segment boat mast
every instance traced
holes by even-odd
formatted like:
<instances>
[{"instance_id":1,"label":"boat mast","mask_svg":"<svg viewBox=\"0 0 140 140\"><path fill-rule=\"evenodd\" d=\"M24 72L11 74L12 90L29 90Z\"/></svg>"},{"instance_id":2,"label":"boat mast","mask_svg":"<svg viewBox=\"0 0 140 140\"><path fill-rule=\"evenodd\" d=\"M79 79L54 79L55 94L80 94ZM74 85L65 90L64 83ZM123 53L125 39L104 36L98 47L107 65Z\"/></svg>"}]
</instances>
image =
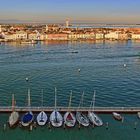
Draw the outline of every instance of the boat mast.
<instances>
[{"instance_id":1,"label":"boat mast","mask_svg":"<svg viewBox=\"0 0 140 140\"><path fill-rule=\"evenodd\" d=\"M41 105L43 111L43 90L42 88L42 92L41 101Z\"/></svg>"},{"instance_id":2,"label":"boat mast","mask_svg":"<svg viewBox=\"0 0 140 140\"><path fill-rule=\"evenodd\" d=\"M81 105L83 106L83 102L84 92L83 92L81 97L78 109L82 106Z\"/></svg>"},{"instance_id":3,"label":"boat mast","mask_svg":"<svg viewBox=\"0 0 140 140\"><path fill-rule=\"evenodd\" d=\"M57 101L57 90L55 86L55 109L56 111Z\"/></svg>"},{"instance_id":4,"label":"boat mast","mask_svg":"<svg viewBox=\"0 0 140 140\"><path fill-rule=\"evenodd\" d=\"M92 109L94 113L95 107L95 100L96 90L94 90L93 100L93 104Z\"/></svg>"},{"instance_id":5,"label":"boat mast","mask_svg":"<svg viewBox=\"0 0 140 140\"><path fill-rule=\"evenodd\" d=\"M30 96L30 89L28 89L28 107L29 109L31 105Z\"/></svg>"},{"instance_id":6,"label":"boat mast","mask_svg":"<svg viewBox=\"0 0 140 140\"><path fill-rule=\"evenodd\" d=\"M15 104L14 95L13 93L12 95L12 111L14 111Z\"/></svg>"},{"instance_id":7,"label":"boat mast","mask_svg":"<svg viewBox=\"0 0 140 140\"><path fill-rule=\"evenodd\" d=\"M68 111L70 110L72 97L72 90L71 90L69 102Z\"/></svg>"}]
</instances>

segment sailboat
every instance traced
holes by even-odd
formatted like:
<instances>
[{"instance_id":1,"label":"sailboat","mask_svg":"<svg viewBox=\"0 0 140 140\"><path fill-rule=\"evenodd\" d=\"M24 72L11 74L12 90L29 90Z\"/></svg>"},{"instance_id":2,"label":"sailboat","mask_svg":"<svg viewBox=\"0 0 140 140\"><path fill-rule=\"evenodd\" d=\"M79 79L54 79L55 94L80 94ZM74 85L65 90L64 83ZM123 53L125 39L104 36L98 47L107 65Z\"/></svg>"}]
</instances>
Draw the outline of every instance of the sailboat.
<instances>
[{"instance_id":1,"label":"sailboat","mask_svg":"<svg viewBox=\"0 0 140 140\"><path fill-rule=\"evenodd\" d=\"M72 91L71 91L69 103L68 112L67 111L64 115L64 122L67 127L74 127L76 122L76 119L73 113L71 111L70 113L70 109L69 111L71 105Z\"/></svg>"},{"instance_id":2,"label":"sailboat","mask_svg":"<svg viewBox=\"0 0 140 140\"><path fill-rule=\"evenodd\" d=\"M18 123L19 119L19 113L15 111L15 106L14 93L12 96L12 112L10 116L9 115L9 119L8 123L9 121L9 126L12 127L13 127Z\"/></svg>"},{"instance_id":3,"label":"sailboat","mask_svg":"<svg viewBox=\"0 0 140 140\"><path fill-rule=\"evenodd\" d=\"M102 126L103 124L102 119L101 121L101 117L100 119L97 114L94 113L95 99L95 92L94 90L93 102L92 100L91 105L92 111L89 111L88 113L88 117L91 123L97 126Z\"/></svg>"},{"instance_id":4,"label":"sailboat","mask_svg":"<svg viewBox=\"0 0 140 140\"><path fill-rule=\"evenodd\" d=\"M63 123L63 118L61 114L57 111L57 106L56 108L57 104L57 90L55 87L55 107L53 112L51 113L50 117L50 121L52 125L52 126L57 127L61 127Z\"/></svg>"},{"instance_id":5,"label":"sailboat","mask_svg":"<svg viewBox=\"0 0 140 140\"><path fill-rule=\"evenodd\" d=\"M30 102L30 89L28 89L28 107L29 111L25 114L23 116L21 120L21 122L22 126L26 127L29 126L30 126L30 125L33 121L34 120L34 116L32 112L31 113L30 105L31 107Z\"/></svg>"},{"instance_id":6,"label":"sailboat","mask_svg":"<svg viewBox=\"0 0 140 140\"><path fill-rule=\"evenodd\" d=\"M43 110L43 89L42 92L42 110L37 116L37 121L38 125L43 126L47 123L48 118L47 115Z\"/></svg>"},{"instance_id":7,"label":"sailboat","mask_svg":"<svg viewBox=\"0 0 140 140\"><path fill-rule=\"evenodd\" d=\"M86 127L89 126L89 121L86 115L81 112L77 111L76 114L76 118L79 124L81 124L81 125ZM83 91L82 97L80 101L78 109L80 108L82 102L83 105L83 99L84 93Z\"/></svg>"}]
</instances>

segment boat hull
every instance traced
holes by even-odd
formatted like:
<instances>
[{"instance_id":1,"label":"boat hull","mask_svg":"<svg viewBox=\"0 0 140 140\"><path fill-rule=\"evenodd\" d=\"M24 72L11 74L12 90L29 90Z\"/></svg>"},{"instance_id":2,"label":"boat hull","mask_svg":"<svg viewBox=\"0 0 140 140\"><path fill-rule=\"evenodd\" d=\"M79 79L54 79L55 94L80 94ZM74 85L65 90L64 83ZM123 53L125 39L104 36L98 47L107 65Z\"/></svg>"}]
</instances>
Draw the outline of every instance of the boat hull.
<instances>
[{"instance_id":1,"label":"boat hull","mask_svg":"<svg viewBox=\"0 0 140 140\"><path fill-rule=\"evenodd\" d=\"M47 114L43 111L41 112L37 115L37 121L38 125L43 126L46 124L48 119Z\"/></svg>"},{"instance_id":2,"label":"boat hull","mask_svg":"<svg viewBox=\"0 0 140 140\"><path fill-rule=\"evenodd\" d=\"M64 115L64 122L67 127L74 127L76 122L76 119L73 113L69 112L66 112Z\"/></svg>"},{"instance_id":3,"label":"boat hull","mask_svg":"<svg viewBox=\"0 0 140 140\"><path fill-rule=\"evenodd\" d=\"M80 112L76 112L76 118L79 124L80 124L85 127L89 126L89 121L87 117L85 116L87 115L85 115Z\"/></svg>"},{"instance_id":4,"label":"boat hull","mask_svg":"<svg viewBox=\"0 0 140 140\"><path fill-rule=\"evenodd\" d=\"M137 115L140 120L140 112L138 112Z\"/></svg>"},{"instance_id":5,"label":"boat hull","mask_svg":"<svg viewBox=\"0 0 140 140\"><path fill-rule=\"evenodd\" d=\"M98 115L93 112L88 112L88 117L91 123L97 126L102 126L103 124L102 120L97 116Z\"/></svg>"},{"instance_id":6,"label":"boat hull","mask_svg":"<svg viewBox=\"0 0 140 140\"><path fill-rule=\"evenodd\" d=\"M18 123L19 119L19 113L14 111L14 113L13 111L9 117L9 126L12 127L13 127Z\"/></svg>"},{"instance_id":7,"label":"boat hull","mask_svg":"<svg viewBox=\"0 0 140 140\"><path fill-rule=\"evenodd\" d=\"M27 127L33 122L34 118L34 117L32 112L27 112L22 118L21 122L22 126Z\"/></svg>"},{"instance_id":8,"label":"boat hull","mask_svg":"<svg viewBox=\"0 0 140 140\"><path fill-rule=\"evenodd\" d=\"M56 110L52 112L50 116L50 121L52 126L57 127L61 127L63 123L63 118L61 114L57 111Z\"/></svg>"}]
</instances>

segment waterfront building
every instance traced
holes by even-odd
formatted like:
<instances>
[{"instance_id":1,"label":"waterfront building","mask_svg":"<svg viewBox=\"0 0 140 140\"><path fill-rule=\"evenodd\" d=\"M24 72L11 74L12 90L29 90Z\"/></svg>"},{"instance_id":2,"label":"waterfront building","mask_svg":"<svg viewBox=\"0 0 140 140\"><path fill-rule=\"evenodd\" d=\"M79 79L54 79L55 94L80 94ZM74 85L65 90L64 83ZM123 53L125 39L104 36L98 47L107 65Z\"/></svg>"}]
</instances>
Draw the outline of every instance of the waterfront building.
<instances>
[{"instance_id":1,"label":"waterfront building","mask_svg":"<svg viewBox=\"0 0 140 140\"><path fill-rule=\"evenodd\" d=\"M105 35L105 39L107 39L118 40L119 38L119 33L117 31L114 31L110 32L106 34Z\"/></svg>"},{"instance_id":2,"label":"waterfront building","mask_svg":"<svg viewBox=\"0 0 140 140\"><path fill-rule=\"evenodd\" d=\"M27 37L27 32L23 31L17 31L16 34L16 40L26 40L28 36Z\"/></svg>"},{"instance_id":3,"label":"waterfront building","mask_svg":"<svg viewBox=\"0 0 140 140\"><path fill-rule=\"evenodd\" d=\"M8 33L4 33L3 36L6 42L7 41L11 41L16 40L16 34L14 33L6 32Z\"/></svg>"},{"instance_id":4,"label":"waterfront building","mask_svg":"<svg viewBox=\"0 0 140 140\"><path fill-rule=\"evenodd\" d=\"M34 32L35 33L29 33L28 35L28 39L31 40L38 40L39 38L38 34Z\"/></svg>"},{"instance_id":5,"label":"waterfront building","mask_svg":"<svg viewBox=\"0 0 140 140\"><path fill-rule=\"evenodd\" d=\"M68 34L60 33L55 33L57 34L51 33L53 34L47 34L47 39L50 40L68 40Z\"/></svg>"},{"instance_id":6,"label":"waterfront building","mask_svg":"<svg viewBox=\"0 0 140 140\"><path fill-rule=\"evenodd\" d=\"M48 35L45 33L41 33L39 37L39 40L44 41L48 39Z\"/></svg>"},{"instance_id":7,"label":"waterfront building","mask_svg":"<svg viewBox=\"0 0 140 140\"><path fill-rule=\"evenodd\" d=\"M127 33L120 32L118 35L118 39L121 40L128 40L128 38L129 38Z\"/></svg>"},{"instance_id":8,"label":"waterfront building","mask_svg":"<svg viewBox=\"0 0 140 140\"><path fill-rule=\"evenodd\" d=\"M97 39L101 40L99 39L104 39L104 34L102 33L96 33L95 35L95 39L99 40Z\"/></svg>"},{"instance_id":9,"label":"waterfront building","mask_svg":"<svg viewBox=\"0 0 140 140\"><path fill-rule=\"evenodd\" d=\"M131 37L132 40L136 40L140 39L140 33L133 33L132 32Z\"/></svg>"}]
</instances>

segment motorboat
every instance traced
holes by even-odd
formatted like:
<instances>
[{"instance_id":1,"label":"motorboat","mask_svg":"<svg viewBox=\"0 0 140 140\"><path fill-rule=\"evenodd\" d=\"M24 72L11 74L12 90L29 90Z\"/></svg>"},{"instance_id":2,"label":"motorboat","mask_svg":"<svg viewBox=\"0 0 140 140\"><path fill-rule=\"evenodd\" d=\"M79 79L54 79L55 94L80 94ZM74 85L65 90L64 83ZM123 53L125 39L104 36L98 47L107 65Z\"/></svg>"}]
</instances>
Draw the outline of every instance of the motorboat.
<instances>
[{"instance_id":1,"label":"motorboat","mask_svg":"<svg viewBox=\"0 0 140 140\"><path fill-rule=\"evenodd\" d=\"M112 113L112 114L114 118L115 119L119 121L121 121L123 119L121 115L119 113L115 112Z\"/></svg>"},{"instance_id":2,"label":"motorboat","mask_svg":"<svg viewBox=\"0 0 140 140\"><path fill-rule=\"evenodd\" d=\"M138 112L137 115L140 120L140 112Z\"/></svg>"}]
</instances>

